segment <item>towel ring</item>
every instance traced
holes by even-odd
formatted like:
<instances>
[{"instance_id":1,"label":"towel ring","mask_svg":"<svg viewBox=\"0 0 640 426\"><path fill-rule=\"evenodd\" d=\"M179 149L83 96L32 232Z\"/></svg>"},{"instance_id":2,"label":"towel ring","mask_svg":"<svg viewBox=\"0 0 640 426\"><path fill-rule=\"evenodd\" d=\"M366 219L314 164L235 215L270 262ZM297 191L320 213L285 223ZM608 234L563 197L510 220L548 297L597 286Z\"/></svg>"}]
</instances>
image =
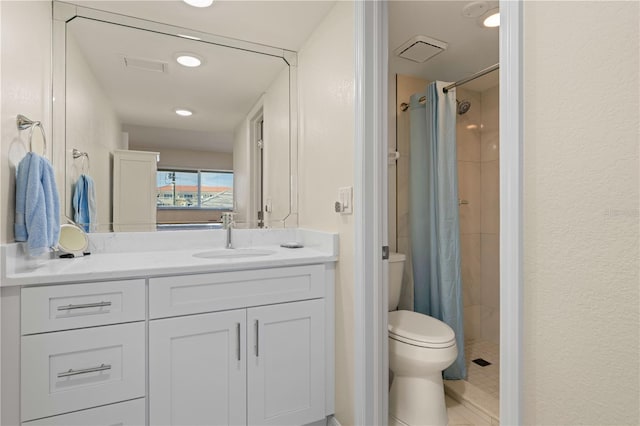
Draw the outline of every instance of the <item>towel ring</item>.
<instances>
[{"instance_id":1,"label":"towel ring","mask_svg":"<svg viewBox=\"0 0 640 426\"><path fill-rule=\"evenodd\" d=\"M33 132L35 127L39 128L41 132L43 140L43 153L42 155L46 157L47 148L47 144L46 137L44 130L40 121L34 121L29 119L23 115L19 114L16 120L18 130L24 130L29 129L29 151L33 152L32 141Z\"/></svg>"},{"instance_id":2,"label":"towel ring","mask_svg":"<svg viewBox=\"0 0 640 426\"><path fill-rule=\"evenodd\" d=\"M74 148L73 147L72 154L73 159L75 159L82 158L81 171L84 174L88 173L88 172L90 168L90 161L89 154L86 152L79 151L78 149ZM85 168L85 158L86 160L86 171Z\"/></svg>"}]
</instances>

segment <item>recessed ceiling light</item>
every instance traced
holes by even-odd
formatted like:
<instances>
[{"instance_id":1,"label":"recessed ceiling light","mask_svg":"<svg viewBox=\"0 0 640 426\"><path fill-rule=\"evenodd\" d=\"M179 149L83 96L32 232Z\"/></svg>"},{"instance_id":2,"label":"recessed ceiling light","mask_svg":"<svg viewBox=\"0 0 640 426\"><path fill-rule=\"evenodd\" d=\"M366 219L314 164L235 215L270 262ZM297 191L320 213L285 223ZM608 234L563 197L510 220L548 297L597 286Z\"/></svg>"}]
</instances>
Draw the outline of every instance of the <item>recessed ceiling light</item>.
<instances>
[{"instance_id":1,"label":"recessed ceiling light","mask_svg":"<svg viewBox=\"0 0 640 426\"><path fill-rule=\"evenodd\" d=\"M500 26L500 13L498 7L490 10L486 13L482 15L481 20L483 27L494 28Z\"/></svg>"},{"instance_id":2,"label":"recessed ceiling light","mask_svg":"<svg viewBox=\"0 0 640 426\"><path fill-rule=\"evenodd\" d=\"M198 57L192 54L188 54L184 53L186 54L180 54L176 57L176 61L181 65L187 67L198 67L202 64L203 60Z\"/></svg>"},{"instance_id":3,"label":"recessed ceiling light","mask_svg":"<svg viewBox=\"0 0 640 426\"><path fill-rule=\"evenodd\" d=\"M175 111L175 113L181 116L188 117L186 116L190 116L194 113L192 111L182 108L176 108Z\"/></svg>"},{"instance_id":4,"label":"recessed ceiling light","mask_svg":"<svg viewBox=\"0 0 640 426\"><path fill-rule=\"evenodd\" d=\"M202 8L211 6L213 4L213 0L183 0L185 3L191 6L196 7Z\"/></svg>"}]
</instances>

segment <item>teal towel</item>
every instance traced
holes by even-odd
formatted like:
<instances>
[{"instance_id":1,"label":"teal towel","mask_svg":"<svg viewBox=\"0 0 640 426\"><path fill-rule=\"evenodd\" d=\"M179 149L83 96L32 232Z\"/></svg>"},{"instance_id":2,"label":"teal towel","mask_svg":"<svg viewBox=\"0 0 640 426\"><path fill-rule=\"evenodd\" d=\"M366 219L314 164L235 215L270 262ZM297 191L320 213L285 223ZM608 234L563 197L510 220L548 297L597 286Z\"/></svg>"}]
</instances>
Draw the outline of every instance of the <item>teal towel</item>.
<instances>
[{"instance_id":1,"label":"teal towel","mask_svg":"<svg viewBox=\"0 0 640 426\"><path fill-rule=\"evenodd\" d=\"M16 207L14 228L16 241L27 241L27 253L32 256L37 256L45 253L57 245L60 231L60 202L52 166L47 159L30 151L18 164L16 179Z\"/></svg>"},{"instance_id":2,"label":"teal towel","mask_svg":"<svg viewBox=\"0 0 640 426\"><path fill-rule=\"evenodd\" d=\"M82 227L86 232L90 232L91 227L95 225L95 197L93 180L88 176L82 173L75 185L72 203L74 211L74 219L75 223Z\"/></svg>"}]
</instances>

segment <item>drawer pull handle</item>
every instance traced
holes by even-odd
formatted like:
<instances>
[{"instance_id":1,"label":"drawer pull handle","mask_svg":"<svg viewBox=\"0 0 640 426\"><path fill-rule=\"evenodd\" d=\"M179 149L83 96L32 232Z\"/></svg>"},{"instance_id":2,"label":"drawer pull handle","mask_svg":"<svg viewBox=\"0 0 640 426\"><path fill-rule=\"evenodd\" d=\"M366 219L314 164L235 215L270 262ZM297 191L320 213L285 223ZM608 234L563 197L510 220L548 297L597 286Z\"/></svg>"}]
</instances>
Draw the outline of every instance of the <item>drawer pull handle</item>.
<instances>
[{"instance_id":1,"label":"drawer pull handle","mask_svg":"<svg viewBox=\"0 0 640 426\"><path fill-rule=\"evenodd\" d=\"M111 306L112 302L108 301L106 302L102 301L97 303L79 304L73 305L75 304L71 304L64 306L60 306L56 309L59 311L82 309L94 308Z\"/></svg>"},{"instance_id":2,"label":"drawer pull handle","mask_svg":"<svg viewBox=\"0 0 640 426\"><path fill-rule=\"evenodd\" d=\"M58 373L57 378L61 378L78 375L91 373L109 370L112 368L110 364L101 364L100 366L96 367L89 368L76 370L70 369L66 372Z\"/></svg>"}]
</instances>

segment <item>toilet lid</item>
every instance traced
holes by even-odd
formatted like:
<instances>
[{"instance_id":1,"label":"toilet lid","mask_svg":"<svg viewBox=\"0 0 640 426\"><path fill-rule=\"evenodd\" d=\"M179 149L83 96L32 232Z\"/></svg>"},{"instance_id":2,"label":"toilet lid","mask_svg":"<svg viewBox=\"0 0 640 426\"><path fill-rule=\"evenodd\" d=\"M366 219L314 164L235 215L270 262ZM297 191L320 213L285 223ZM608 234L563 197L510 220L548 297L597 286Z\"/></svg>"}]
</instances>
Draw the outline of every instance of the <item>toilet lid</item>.
<instances>
[{"instance_id":1,"label":"toilet lid","mask_svg":"<svg viewBox=\"0 0 640 426\"><path fill-rule=\"evenodd\" d=\"M388 325L389 337L400 341L422 347L441 348L452 347L455 343L455 333L448 325L441 321L432 317L411 311L400 310L394 311L388 313Z\"/></svg>"}]
</instances>

